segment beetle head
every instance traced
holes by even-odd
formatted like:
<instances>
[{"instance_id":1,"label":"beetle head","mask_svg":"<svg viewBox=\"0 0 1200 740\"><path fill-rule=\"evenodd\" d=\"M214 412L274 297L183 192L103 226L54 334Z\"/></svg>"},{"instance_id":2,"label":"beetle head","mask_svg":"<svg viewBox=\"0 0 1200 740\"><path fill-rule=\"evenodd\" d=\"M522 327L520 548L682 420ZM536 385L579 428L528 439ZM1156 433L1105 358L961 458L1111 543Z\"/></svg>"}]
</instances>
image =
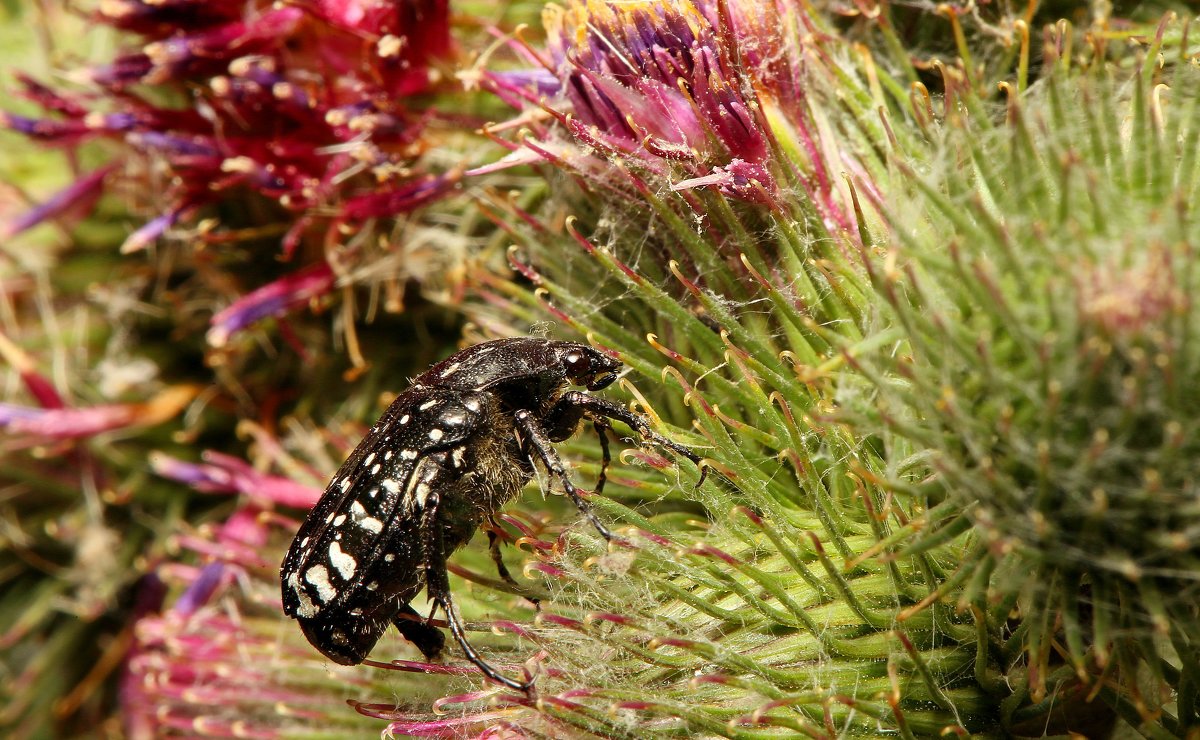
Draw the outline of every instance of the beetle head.
<instances>
[{"instance_id":1,"label":"beetle head","mask_svg":"<svg viewBox=\"0 0 1200 740\"><path fill-rule=\"evenodd\" d=\"M574 384L584 386L589 390L595 391L607 387L617 378L616 371L622 366L619 361L585 345L573 343L565 343L558 356L569 380Z\"/></svg>"}]
</instances>

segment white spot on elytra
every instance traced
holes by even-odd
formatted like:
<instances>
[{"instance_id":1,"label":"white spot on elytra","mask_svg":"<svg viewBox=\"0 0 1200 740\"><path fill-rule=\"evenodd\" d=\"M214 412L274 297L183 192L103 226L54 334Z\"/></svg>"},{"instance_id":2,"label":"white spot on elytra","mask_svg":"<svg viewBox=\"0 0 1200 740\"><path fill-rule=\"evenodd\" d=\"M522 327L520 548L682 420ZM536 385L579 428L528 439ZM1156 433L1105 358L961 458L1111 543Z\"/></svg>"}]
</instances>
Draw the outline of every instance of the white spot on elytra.
<instances>
[{"instance_id":1,"label":"white spot on elytra","mask_svg":"<svg viewBox=\"0 0 1200 740\"><path fill-rule=\"evenodd\" d=\"M299 547L303 548L307 546L311 538L307 536L303 538L299 544Z\"/></svg>"},{"instance_id":2,"label":"white spot on elytra","mask_svg":"<svg viewBox=\"0 0 1200 740\"><path fill-rule=\"evenodd\" d=\"M399 492L400 488L399 482L394 479L385 479L381 484L387 491L394 494Z\"/></svg>"},{"instance_id":3,"label":"white spot on elytra","mask_svg":"<svg viewBox=\"0 0 1200 740\"><path fill-rule=\"evenodd\" d=\"M435 428L429 431L428 435L429 439L435 442L440 440L444 436L444 432L440 429Z\"/></svg>"},{"instance_id":4,"label":"white spot on elytra","mask_svg":"<svg viewBox=\"0 0 1200 740\"><path fill-rule=\"evenodd\" d=\"M461 365L461 363L456 362L449 366L441 372L441 377L446 378L450 376L455 372L456 372Z\"/></svg>"},{"instance_id":5,"label":"white spot on elytra","mask_svg":"<svg viewBox=\"0 0 1200 740\"><path fill-rule=\"evenodd\" d=\"M299 574L293 571L288 578L288 584L297 598L298 602L298 606L296 610L296 616L303 618L310 618L315 616L321 608L313 602L299 582Z\"/></svg>"},{"instance_id":6,"label":"white spot on elytra","mask_svg":"<svg viewBox=\"0 0 1200 740\"><path fill-rule=\"evenodd\" d=\"M399 424L403 425L407 424L410 420L410 415L406 414L399 419Z\"/></svg>"},{"instance_id":7,"label":"white spot on elytra","mask_svg":"<svg viewBox=\"0 0 1200 740\"><path fill-rule=\"evenodd\" d=\"M384 454L384 461L389 461L393 456L393 451L389 450Z\"/></svg>"},{"instance_id":8,"label":"white spot on elytra","mask_svg":"<svg viewBox=\"0 0 1200 740\"><path fill-rule=\"evenodd\" d=\"M354 501L351 505L350 511L353 518L357 520L366 516L368 512L359 501Z\"/></svg>"},{"instance_id":9,"label":"white spot on elytra","mask_svg":"<svg viewBox=\"0 0 1200 740\"><path fill-rule=\"evenodd\" d=\"M324 565L313 565L305 574L305 581L316 588L318 600L322 602L328 602L336 596L337 592L329 581L328 572Z\"/></svg>"},{"instance_id":10,"label":"white spot on elytra","mask_svg":"<svg viewBox=\"0 0 1200 740\"><path fill-rule=\"evenodd\" d=\"M381 469L381 464L377 463L371 468L371 475L374 476L378 474Z\"/></svg>"},{"instance_id":11,"label":"white spot on elytra","mask_svg":"<svg viewBox=\"0 0 1200 740\"><path fill-rule=\"evenodd\" d=\"M335 541L329 547L329 561L345 581L353 578L357 568L357 562L355 558L342 550L339 543Z\"/></svg>"},{"instance_id":12,"label":"white spot on elytra","mask_svg":"<svg viewBox=\"0 0 1200 740\"><path fill-rule=\"evenodd\" d=\"M359 524L361 528L375 534L382 532L383 525L380 520L372 517L368 517L361 520Z\"/></svg>"},{"instance_id":13,"label":"white spot on elytra","mask_svg":"<svg viewBox=\"0 0 1200 740\"><path fill-rule=\"evenodd\" d=\"M365 459L363 465L370 465L377 455L372 451Z\"/></svg>"},{"instance_id":14,"label":"white spot on elytra","mask_svg":"<svg viewBox=\"0 0 1200 740\"><path fill-rule=\"evenodd\" d=\"M401 457L406 460L415 460L418 456L418 452L415 450L403 450L401 453Z\"/></svg>"},{"instance_id":15,"label":"white spot on elytra","mask_svg":"<svg viewBox=\"0 0 1200 740\"><path fill-rule=\"evenodd\" d=\"M338 485L340 489L343 493L349 489L351 485L350 479L348 477L344 477L339 481Z\"/></svg>"},{"instance_id":16,"label":"white spot on elytra","mask_svg":"<svg viewBox=\"0 0 1200 740\"><path fill-rule=\"evenodd\" d=\"M418 411L425 411L439 404L441 402L435 399L426 402L418 407Z\"/></svg>"},{"instance_id":17,"label":"white spot on elytra","mask_svg":"<svg viewBox=\"0 0 1200 740\"><path fill-rule=\"evenodd\" d=\"M376 591L379 585L377 581L372 581L366 585L367 590L372 591Z\"/></svg>"},{"instance_id":18,"label":"white spot on elytra","mask_svg":"<svg viewBox=\"0 0 1200 740\"><path fill-rule=\"evenodd\" d=\"M480 409L480 405L477 399L471 398L466 401L464 405L467 409L473 412L478 412Z\"/></svg>"},{"instance_id":19,"label":"white spot on elytra","mask_svg":"<svg viewBox=\"0 0 1200 740\"><path fill-rule=\"evenodd\" d=\"M325 521L327 525L328 524L331 523L334 519L336 515L335 513L330 513L326 519Z\"/></svg>"},{"instance_id":20,"label":"white spot on elytra","mask_svg":"<svg viewBox=\"0 0 1200 740\"><path fill-rule=\"evenodd\" d=\"M346 519L346 515L342 514L337 516L333 520L332 522L334 526L340 526Z\"/></svg>"}]
</instances>

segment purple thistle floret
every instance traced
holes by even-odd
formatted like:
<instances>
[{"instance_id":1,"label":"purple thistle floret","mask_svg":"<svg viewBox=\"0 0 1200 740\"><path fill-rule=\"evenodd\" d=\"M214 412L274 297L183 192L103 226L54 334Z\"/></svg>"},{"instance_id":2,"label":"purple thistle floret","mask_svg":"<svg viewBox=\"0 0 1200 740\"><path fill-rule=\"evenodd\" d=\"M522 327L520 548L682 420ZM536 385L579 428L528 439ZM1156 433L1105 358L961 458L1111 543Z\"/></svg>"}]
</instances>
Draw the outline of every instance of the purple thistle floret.
<instances>
[{"instance_id":1,"label":"purple thistle floret","mask_svg":"<svg viewBox=\"0 0 1200 740\"><path fill-rule=\"evenodd\" d=\"M756 82L735 64L737 51L730 42L749 43L718 11L718 4L707 0L694 2L648 3L571 3L566 10L551 6L544 12L549 45L540 60L546 71L496 72L484 74L493 89L506 100L540 104L562 121L577 140L607 155L631 159L655 173L681 172L675 189L716 186L726 195L753 200L776 190L769 128L762 117Z\"/></svg>"},{"instance_id":2,"label":"purple thistle floret","mask_svg":"<svg viewBox=\"0 0 1200 740\"><path fill-rule=\"evenodd\" d=\"M151 215L125 242L122 252L143 251L177 227L184 227L217 207L257 197L276 207L257 209L255 218L275 219L275 223L253 225L284 233L278 245L284 259L319 259L369 222L401 217L451 191L460 173L431 171L422 166L427 124L435 114L412 96L438 91L441 76L434 66L453 53L447 0L304 0L292 3L183 0L152 2L114 0L100 4L96 19L140 38L108 63L65 75L82 87L58 90L24 77L18 93L47 111L41 118L0 112L0 124L46 145L69 149L100 139L115 144L123 166L88 174L42 205L0 226L9 235L52 218L89 209L105 180L126 179L125 191L146 194ZM235 333L249 322L215 323Z\"/></svg>"}]
</instances>

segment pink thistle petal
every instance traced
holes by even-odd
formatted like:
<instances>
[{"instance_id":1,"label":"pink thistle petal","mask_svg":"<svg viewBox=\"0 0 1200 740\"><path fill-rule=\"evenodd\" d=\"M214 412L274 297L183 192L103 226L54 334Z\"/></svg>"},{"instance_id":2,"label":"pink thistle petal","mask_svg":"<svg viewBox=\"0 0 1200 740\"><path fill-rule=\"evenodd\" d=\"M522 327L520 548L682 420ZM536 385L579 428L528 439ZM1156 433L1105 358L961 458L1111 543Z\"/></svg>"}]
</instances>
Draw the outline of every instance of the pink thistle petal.
<instances>
[{"instance_id":1,"label":"pink thistle petal","mask_svg":"<svg viewBox=\"0 0 1200 740\"><path fill-rule=\"evenodd\" d=\"M776 203L778 195L773 177L764 166L734 158L728 165L714 168L710 175L688 179L672 184L671 189L677 191L706 186L716 186L723 194L747 200L757 200L769 205Z\"/></svg>"},{"instance_id":2,"label":"pink thistle petal","mask_svg":"<svg viewBox=\"0 0 1200 740\"><path fill-rule=\"evenodd\" d=\"M223 347L232 335L263 318L283 315L296 306L329 292L334 284L335 278L328 264L321 263L276 280L242 297L225 309L213 316L207 338L211 346Z\"/></svg>"},{"instance_id":3,"label":"pink thistle petal","mask_svg":"<svg viewBox=\"0 0 1200 740\"><path fill-rule=\"evenodd\" d=\"M203 568L197 577L188 587L172 607L171 611L182 616L190 615L203 606L209 603L219 588L228 581L229 572L227 567L222 563L211 563Z\"/></svg>"},{"instance_id":4,"label":"pink thistle petal","mask_svg":"<svg viewBox=\"0 0 1200 740\"><path fill-rule=\"evenodd\" d=\"M383 732L403 736L446 738L463 738L463 732L469 728L477 728L482 729L509 716L508 712L495 711L438 720L417 719L393 720Z\"/></svg>"},{"instance_id":5,"label":"pink thistle petal","mask_svg":"<svg viewBox=\"0 0 1200 740\"><path fill-rule=\"evenodd\" d=\"M457 177L452 174L438 177L428 177L422 180L406 184L405 186L358 196L348 199L342 209L341 215L344 220L355 221L399 215L411 211L424 204L441 197L457 184Z\"/></svg>"},{"instance_id":6,"label":"pink thistle petal","mask_svg":"<svg viewBox=\"0 0 1200 740\"><path fill-rule=\"evenodd\" d=\"M587 626L581 621L559 615L546 612L541 612L536 618L538 622L542 622L579 631L583 631Z\"/></svg>"},{"instance_id":7,"label":"pink thistle petal","mask_svg":"<svg viewBox=\"0 0 1200 740\"><path fill-rule=\"evenodd\" d=\"M0 427L11 434L52 439L74 439L92 436L107 431L130 426L151 426L172 418L194 399L200 389L194 386L175 386L164 391L149 401L142 403L102 405L84 408L57 408L47 409L0 403Z\"/></svg>"},{"instance_id":8,"label":"pink thistle petal","mask_svg":"<svg viewBox=\"0 0 1200 740\"><path fill-rule=\"evenodd\" d=\"M146 249L164 233L180 220L188 209L172 209L167 212L152 219L132 233L122 244L119 250L121 254L128 254Z\"/></svg>"},{"instance_id":9,"label":"pink thistle petal","mask_svg":"<svg viewBox=\"0 0 1200 740\"><path fill-rule=\"evenodd\" d=\"M261 473L243 461L217 452L205 452L205 463L199 464L185 462L160 453L150 453L150 466L158 475L188 484L195 490L206 493L241 493L264 504L275 504L304 509L311 508L323 493L322 489L299 483L287 478Z\"/></svg>"},{"instance_id":10,"label":"pink thistle petal","mask_svg":"<svg viewBox=\"0 0 1200 740\"><path fill-rule=\"evenodd\" d=\"M4 334L0 332L0 356L11 366L18 371L27 389L42 408L51 409L60 409L64 407L65 403L49 379L37 371L35 360Z\"/></svg>"},{"instance_id":11,"label":"pink thistle petal","mask_svg":"<svg viewBox=\"0 0 1200 740\"><path fill-rule=\"evenodd\" d=\"M105 177L115 168L113 164L95 170L85 175L51 196L42 203L20 216L0 224L0 239L6 239L29 229L48 220L68 217L74 219L82 218L88 214L100 196Z\"/></svg>"}]
</instances>

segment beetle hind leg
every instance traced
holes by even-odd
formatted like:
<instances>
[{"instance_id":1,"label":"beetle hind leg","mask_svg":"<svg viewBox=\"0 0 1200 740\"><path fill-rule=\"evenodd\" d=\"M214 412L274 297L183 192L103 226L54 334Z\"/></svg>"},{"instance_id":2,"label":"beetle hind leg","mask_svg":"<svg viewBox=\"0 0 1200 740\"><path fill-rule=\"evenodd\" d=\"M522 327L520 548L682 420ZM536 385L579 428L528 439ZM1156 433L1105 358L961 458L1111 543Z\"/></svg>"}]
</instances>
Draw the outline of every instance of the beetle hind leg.
<instances>
[{"instance_id":1,"label":"beetle hind leg","mask_svg":"<svg viewBox=\"0 0 1200 740\"><path fill-rule=\"evenodd\" d=\"M613 540L613 534L599 519L585 500L581 491L570 479L567 469L555 450L549 437L529 411L520 409L514 416L517 425L529 448L536 453L551 477L559 481L564 490L575 505L605 540Z\"/></svg>"},{"instance_id":2,"label":"beetle hind leg","mask_svg":"<svg viewBox=\"0 0 1200 740\"><path fill-rule=\"evenodd\" d=\"M446 565L446 554L437 512L439 499L436 493L431 493L426 500L426 508L422 516L422 541L424 549L424 565L426 572L426 589L429 596L446 614L451 633L468 660L476 666L488 679L520 692L531 694L533 689L533 680L517 681L504 675L485 661L467 640L465 627L454 604L450 589Z\"/></svg>"}]
</instances>

